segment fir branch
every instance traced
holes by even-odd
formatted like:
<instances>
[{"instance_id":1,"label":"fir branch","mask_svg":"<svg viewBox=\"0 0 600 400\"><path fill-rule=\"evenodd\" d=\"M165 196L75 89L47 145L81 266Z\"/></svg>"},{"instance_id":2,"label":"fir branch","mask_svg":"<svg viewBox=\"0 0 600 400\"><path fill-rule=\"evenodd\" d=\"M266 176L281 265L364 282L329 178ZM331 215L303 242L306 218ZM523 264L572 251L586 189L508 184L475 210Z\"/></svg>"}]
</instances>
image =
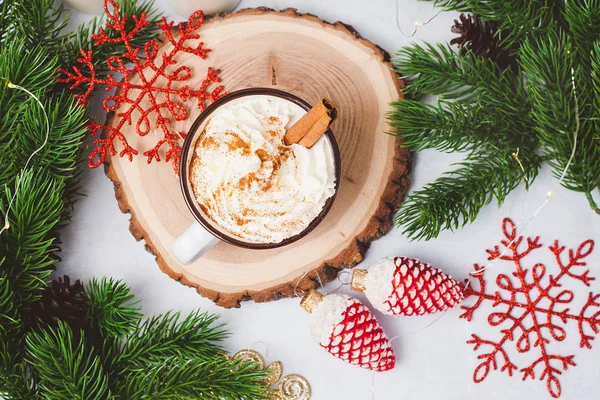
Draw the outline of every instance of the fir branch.
<instances>
[{"instance_id":1,"label":"fir branch","mask_svg":"<svg viewBox=\"0 0 600 400\"><path fill-rule=\"evenodd\" d=\"M465 107L458 103L447 103L445 108L440 106L436 107L425 103L409 100L402 100L392 103L393 110L389 115L390 123L395 130L402 133L398 136L402 141L402 145L413 151L422 151L426 149L436 149L440 151L449 152L473 150L481 143L477 136L485 136L481 129L484 123L483 116L480 108Z\"/></svg>"},{"instance_id":2,"label":"fir branch","mask_svg":"<svg viewBox=\"0 0 600 400\"><path fill-rule=\"evenodd\" d=\"M49 176L62 179L70 179L74 177L79 157L81 153L83 141L87 134L85 110L67 93L54 95L42 101L45 111L40 106L35 99L29 98L23 102L23 110L20 115L15 116L19 122L10 133L13 138L12 143L14 150L0 158L10 157L15 169L23 165L33 152L39 148L44 142L47 129L45 116L48 116L50 134L46 145L36 155L29 164L32 167L44 169Z\"/></svg>"},{"instance_id":3,"label":"fir branch","mask_svg":"<svg viewBox=\"0 0 600 400\"><path fill-rule=\"evenodd\" d=\"M5 260L1 260L0 265L0 398L13 399L28 399L32 398L33 390L26 365L22 359L22 335L23 324L21 316L21 299L17 298L16 294L13 289L9 278L3 265Z\"/></svg>"},{"instance_id":4,"label":"fir branch","mask_svg":"<svg viewBox=\"0 0 600 400\"><path fill-rule=\"evenodd\" d=\"M586 92L586 86L591 87L591 83L586 85L583 81L589 79L590 74L582 71L575 76L577 94L573 87L572 69L577 71L576 56L572 42L565 32L561 31L542 36L534 37L524 42L519 52L522 65L527 77L527 84L533 104L531 114L536 123L536 129L545 154L555 176L560 178L567 165L573 150L575 137L577 133L577 149L564 178L563 185L568 189L589 194L600 184L600 143L593 138L596 133L594 121L589 119L589 96ZM597 208L596 204L590 203L591 208Z\"/></svg>"},{"instance_id":5,"label":"fir branch","mask_svg":"<svg viewBox=\"0 0 600 400\"><path fill-rule=\"evenodd\" d=\"M4 43L4 39L7 34L10 34L12 29L14 29L14 25L10 22L14 20L14 6L16 2L12 0L0 0L0 43Z\"/></svg>"},{"instance_id":6,"label":"fir branch","mask_svg":"<svg viewBox=\"0 0 600 400\"><path fill-rule=\"evenodd\" d=\"M398 136L404 145L414 151L421 151L425 149L436 149L442 151L478 151L487 147L497 151L510 153L522 149L531 153L537 144L532 126L522 124L529 123L529 119L508 118L513 112L510 104L489 105L485 106L485 102L473 105L458 101L453 102L439 101L437 106L432 106L424 103L408 100L392 103L393 110L389 115L390 124L399 132ZM515 129L520 133L515 135ZM530 135L523 134L531 131Z\"/></svg>"},{"instance_id":7,"label":"fir branch","mask_svg":"<svg viewBox=\"0 0 600 400\"><path fill-rule=\"evenodd\" d=\"M266 378L266 371L258 369L255 363L242 360L234 360L218 359L207 361L174 356L165 359L160 362L154 362L132 371L125 377L126 385L122 394L124 399L165 400L193 399L198 398L209 400L254 400L269 399L270 390L260 383Z\"/></svg>"},{"instance_id":8,"label":"fir branch","mask_svg":"<svg viewBox=\"0 0 600 400\"><path fill-rule=\"evenodd\" d=\"M595 141L600 144L600 129L598 128L600 119L600 39L594 43L594 45L591 56L591 72L590 79L592 87L592 99L593 105L591 114L596 123L597 128L594 131Z\"/></svg>"},{"instance_id":9,"label":"fir branch","mask_svg":"<svg viewBox=\"0 0 600 400\"><path fill-rule=\"evenodd\" d=\"M74 177L76 167L85 133L86 116L84 110L66 93L54 96L53 91L56 84L58 61L57 57L49 57L46 49L38 45L28 50L24 41L16 39L7 43L0 55L0 76L13 83L26 88L34 93L43 103L45 110L40 107L36 100L19 90L0 84L0 106L5 112L0 121L0 143L13 151L0 153L0 163L4 167L0 172L0 185L10 184L16 176L15 171L19 171L29 157L44 141L47 129L46 122L46 113L50 123L50 132L48 143L31 161L30 167L47 168L51 175L68 179Z\"/></svg>"},{"instance_id":10,"label":"fir branch","mask_svg":"<svg viewBox=\"0 0 600 400\"><path fill-rule=\"evenodd\" d=\"M431 94L438 97L436 107L403 100L394 104L388 120L398 133L400 143L418 151L430 148L446 151L470 151L468 159L462 167L411 195L407 203L400 209L397 220L411 238L434 238L444 229L455 229L475 218L482 206L496 198L500 204L506 195L521 180L516 175L526 175L526 186L530 185L537 174L542 159L535 152L541 143L544 158L551 166L556 177L561 178L567 170L562 184L567 188L585 193L591 207L599 211L590 193L600 184L600 77L600 41L596 44L600 34L600 0L567 3L548 0L521 1L467 0L437 0L434 4L469 13L478 14L478 19L499 23L500 46L517 49L513 54L519 63L519 68L500 70L493 62L470 51L458 54L447 45L413 45L399 52L394 66L410 81L406 91L412 99ZM570 164L576 134L577 148Z\"/></svg>"},{"instance_id":11,"label":"fir branch","mask_svg":"<svg viewBox=\"0 0 600 400\"><path fill-rule=\"evenodd\" d=\"M501 23L500 30L504 32L503 45L508 48L513 44L518 43L530 34L545 34L547 29L553 28L555 22L564 23L562 16L564 9L564 1L550 0L450 0L423 0L432 1L436 7L443 7L447 10L470 13L479 15L483 21L497 21Z\"/></svg>"},{"instance_id":12,"label":"fir branch","mask_svg":"<svg viewBox=\"0 0 600 400\"><path fill-rule=\"evenodd\" d=\"M163 315L154 316L142 322L139 326L127 339L122 351L121 362L125 370L143 366L148 363L179 355L192 359L199 359L203 361L209 361L222 356L224 350L217 344L228 336L222 325L214 325L219 316L213 314L203 313L197 310L189 314L185 319L180 320L180 312L169 312Z\"/></svg>"},{"instance_id":13,"label":"fir branch","mask_svg":"<svg viewBox=\"0 0 600 400\"><path fill-rule=\"evenodd\" d=\"M31 378L31 375L28 370L28 366L24 360L22 354L21 349L15 346L13 342L0 341L0 398L8 400L12 399L25 400L33 400L38 398L35 387Z\"/></svg>"},{"instance_id":14,"label":"fir branch","mask_svg":"<svg viewBox=\"0 0 600 400\"><path fill-rule=\"evenodd\" d=\"M405 92L414 98L420 97L425 94L439 95L446 99L460 99L466 102L474 102L484 95L489 102L501 104L506 101L512 102L515 95L523 96L516 89L513 73L509 70L503 70L492 60L474 55L469 50L464 54L458 54L449 44L439 44L435 46L427 43L423 46L414 44L399 51L394 61L396 71L412 82L406 87Z\"/></svg>"},{"instance_id":15,"label":"fir branch","mask_svg":"<svg viewBox=\"0 0 600 400\"><path fill-rule=\"evenodd\" d=\"M395 63L398 72L402 72L411 82L405 90L411 98L418 98L426 94L438 96L438 100L445 109L452 109L447 100L453 100L461 103L451 115L455 116L460 111L492 116L491 121L495 127L498 121L510 131L508 137L495 134L489 138L497 138L497 143L517 138L514 132L531 131L526 94L523 85L511 69L504 69L490 59L477 56L470 51L460 54L455 52L450 46L441 44L436 47L431 45L420 46L414 45L399 51ZM399 102L394 105L395 110L402 111L403 103ZM478 125L482 120L476 119L473 125ZM469 111L470 106L474 107L474 111Z\"/></svg>"},{"instance_id":16,"label":"fir branch","mask_svg":"<svg viewBox=\"0 0 600 400\"><path fill-rule=\"evenodd\" d=\"M20 331L22 324L20 315L19 302L15 299L15 295L10 279L3 266L5 259L1 259L0 262L0 341L6 343Z\"/></svg>"},{"instance_id":17,"label":"fir branch","mask_svg":"<svg viewBox=\"0 0 600 400\"><path fill-rule=\"evenodd\" d=\"M92 325L94 330L96 330L105 338L120 338L132 332L142 318L142 313L140 312L139 301L135 301L135 296L130 292L130 288L121 281L110 278L104 278L100 281L93 279L86 285L86 291L88 298L86 304L86 318Z\"/></svg>"},{"instance_id":18,"label":"fir branch","mask_svg":"<svg viewBox=\"0 0 600 400\"><path fill-rule=\"evenodd\" d=\"M586 0L584 1L567 1L565 7L564 16L574 43L578 55L582 58L582 62L588 61L596 39L597 41L600 37L600 0Z\"/></svg>"},{"instance_id":19,"label":"fir branch","mask_svg":"<svg viewBox=\"0 0 600 400\"><path fill-rule=\"evenodd\" d=\"M29 98L24 92L11 89L6 87L6 80L18 85L25 87L30 91L34 93L45 93L52 90L56 86L57 71L59 66L58 59L54 56L50 56L48 49L44 46L39 44L29 48L23 38L14 37L2 44L2 51L0 51L0 77L3 81L1 87L2 101L9 111L16 106L19 107L19 102ZM2 120L6 119L3 115Z\"/></svg>"},{"instance_id":20,"label":"fir branch","mask_svg":"<svg viewBox=\"0 0 600 400\"><path fill-rule=\"evenodd\" d=\"M439 96L436 106L409 100L402 100L392 104L393 110L389 115L390 124L397 131L400 142L412 150L436 149L442 151L470 151L468 159L460 168L411 195L399 211L396 221L411 239L430 239L437 236L443 229L456 229L475 219L482 207L495 199L500 205L510 190L523 181L529 186L537 175L541 160L535 153L537 140L531 119L524 86L512 70L501 68L490 59L475 56L470 50L460 55L446 45L423 47L414 45L399 52L395 66L412 80L407 89L408 94L430 94ZM524 166L526 172L521 171L520 161ZM519 161L513 158L518 151Z\"/></svg>"},{"instance_id":21,"label":"fir branch","mask_svg":"<svg viewBox=\"0 0 600 400\"><path fill-rule=\"evenodd\" d=\"M221 325L214 325L217 319L216 315L194 311L182 320L179 313L172 312L147 319L125 338L123 345L108 342L104 344L105 357L105 365L109 367L111 386L123 399L173 399L177 398L238 399L263 399L268 390L261 383L265 376L264 371L258 371L253 363L229 361L225 358L225 351L217 344L227 336Z\"/></svg>"},{"instance_id":22,"label":"fir branch","mask_svg":"<svg viewBox=\"0 0 600 400\"><path fill-rule=\"evenodd\" d=\"M9 279L21 306L27 308L29 304L39 298L41 290L46 286L52 271L51 267L56 260L55 253L59 250L55 243L55 238L52 233L61 220L64 208L63 195L65 182L47 175L44 170L28 170L19 175L12 187L5 187L4 191L0 192L0 215L6 215L7 207L18 182L19 188L14 199L11 211L8 215L10 228L4 231L0 239L0 257L4 257L5 261L2 267Z\"/></svg>"},{"instance_id":23,"label":"fir branch","mask_svg":"<svg viewBox=\"0 0 600 400\"><path fill-rule=\"evenodd\" d=\"M28 44L28 47L33 47L43 43L46 48L53 52L59 51L65 44L69 37L62 32L68 24L68 18L65 18L65 11L63 3L52 0L31 0L27 2L15 1L13 8L13 18L11 22L14 26L14 31L16 36L24 38Z\"/></svg>"},{"instance_id":24,"label":"fir branch","mask_svg":"<svg viewBox=\"0 0 600 400\"><path fill-rule=\"evenodd\" d=\"M108 382L108 377L102 368L99 358L91 350L82 334L77 341L71 329L66 323L59 321L57 328L50 328L30 332L26 338L26 359L32 367L39 392L41 398L50 400L59 399L88 400L105 400L114 398L109 389Z\"/></svg>"},{"instance_id":25,"label":"fir branch","mask_svg":"<svg viewBox=\"0 0 600 400\"><path fill-rule=\"evenodd\" d=\"M524 154L519 155L527 173L524 175L518 164L511 159L510 154L500 154L490 153L485 155L472 155L465 161L457 164L460 168L445 174L433 183L428 184L421 190L416 191L410 194L401 211L396 218L396 222L403 227L403 233L412 240L428 240L438 236L443 229L455 230L476 219L481 209L495 198L500 205L510 192L526 179L531 182L537 175L539 167L539 158L533 154L528 155Z\"/></svg>"}]
</instances>

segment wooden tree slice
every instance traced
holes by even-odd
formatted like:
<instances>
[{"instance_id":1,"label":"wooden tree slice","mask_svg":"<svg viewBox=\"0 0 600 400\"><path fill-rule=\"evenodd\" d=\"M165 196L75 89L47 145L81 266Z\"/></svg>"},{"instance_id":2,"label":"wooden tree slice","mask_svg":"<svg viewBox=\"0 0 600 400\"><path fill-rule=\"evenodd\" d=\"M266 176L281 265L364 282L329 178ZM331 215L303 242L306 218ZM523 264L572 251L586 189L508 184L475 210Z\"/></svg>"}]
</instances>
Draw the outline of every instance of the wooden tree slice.
<instances>
[{"instance_id":1,"label":"wooden tree slice","mask_svg":"<svg viewBox=\"0 0 600 400\"><path fill-rule=\"evenodd\" d=\"M291 296L316 285L319 279L329 281L335 278L339 270L359 264L371 242L390 230L393 215L407 191L411 156L407 150L398 146L394 137L386 134L390 129L385 120L390 102L400 97L403 83L392 70L387 53L361 37L350 27L341 23L329 24L312 15L300 14L291 9L279 12L260 7L212 18L200 29L201 39L212 52L206 60L183 56L178 60L193 69L194 78L186 83L197 88L209 66L220 69L223 84L228 91L251 87L276 87L293 93L313 104L322 97L329 97L337 106L341 114L332 127L341 149L342 177L336 202L325 220L308 236L289 246L271 250L248 250L220 243L195 263L184 266L175 261L169 251L171 244L193 221L180 190L178 180L169 163L147 163L143 156L132 161L114 157L105 164L107 176L114 182L116 194L121 210L132 214L130 229L137 240L144 240L163 271L224 307L238 307L243 300L269 301ZM125 134L141 155L156 139L137 137L132 126ZM174 127L186 133L199 113L191 109L190 118Z\"/></svg>"}]
</instances>

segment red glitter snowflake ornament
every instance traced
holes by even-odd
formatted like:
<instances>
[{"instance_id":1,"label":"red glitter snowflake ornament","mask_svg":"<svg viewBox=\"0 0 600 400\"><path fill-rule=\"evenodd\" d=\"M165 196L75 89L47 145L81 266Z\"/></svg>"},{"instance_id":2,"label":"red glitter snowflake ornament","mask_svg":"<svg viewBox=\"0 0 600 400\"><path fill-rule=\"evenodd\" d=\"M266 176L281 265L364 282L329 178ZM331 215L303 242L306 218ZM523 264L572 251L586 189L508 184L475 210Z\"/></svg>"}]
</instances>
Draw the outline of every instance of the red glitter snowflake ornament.
<instances>
[{"instance_id":1,"label":"red glitter snowflake ornament","mask_svg":"<svg viewBox=\"0 0 600 400\"><path fill-rule=\"evenodd\" d=\"M137 134L143 137L156 129L162 134L153 148L144 152L148 163L161 160L161 153L165 145L164 161L171 161L174 168L178 173L181 150L180 143L185 137L185 133L174 131L170 126L173 121L184 121L190 114L183 104L191 99L196 99L198 108L204 111L206 101L213 101L222 96L223 86L218 86L209 92L208 85L219 82L218 71L209 68L206 77L197 89L181 84L192 77L191 69L184 65L177 65L176 56L183 52L205 59L209 50L204 48L197 32L204 20L202 10L192 14L187 23L179 23L179 33L176 37L172 31L174 24L163 19L157 26L172 45L170 50L159 52L159 42L155 39L144 44L143 54L129 43L138 32L150 24L145 13L131 17L135 24L131 31L126 31L127 15L121 16L120 11L114 0L106 0L104 8L108 20L105 28L118 34L113 38L102 28L98 34L92 35L94 46L110 43L120 43L127 49L122 56L110 56L106 62L109 73L104 79L98 76L93 60L93 50L80 50L81 57L76 60L90 70L88 77L75 65L71 70L60 70L66 76L58 81L71 84L71 90L82 85L87 88L85 93L73 95L85 106L93 90L102 85L107 92L116 88L116 93L105 98L102 104L105 111L112 112L122 107L116 114L112 125L103 125L92 121L89 126L92 137L103 131L103 137L95 140L96 147L89 156L88 165L93 168L103 164L108 152L113 156L117 154L117 145L122 146L119 156L131 159L139 153L129 142L122 131L123 126L135 124ZM115 79L115 73L124 77L119 81Z\"/></svg>"},{"instance_id":2,"label":"red glitter snowflake ornament","mask_svg":"<svg viewBox=\"0 0 600 400\"><path fill-rule=\"evenodd\" d=\"M502 327L499 341L486 340L474 334L467 343L474 345L474 351L487 347L490 352L479 354L478 359L482 361L475 370L473 377L476 383L483 381L491 370L497 370L501 361L500 371L512 376L517 370L522 374L522 380L538 378L545 381L549 392L555 399L561 396L561 387L558 376L570 366L575 366L574 355L563 356L552 353L549 348L550 341L563 342L567 337L567 332L562 326L572 321L577 323L580 339L580 347L591 348L592 334L598 334L600 329L600 295L591 293L579 313L573 312L568 306L574 299L574 292L561 288L565 279L569 278L588 286L595 278L589 276L589 271L581 269L587 265L583 260L592 253L595 243L591 240L584 241L576 250L570 249L565 253L565 248L556 241L548 248L554 254L558 268L556 275L548 274L545 264L537 263L530 269L524 266L523 259L533 251L542 247L538 237L526 239L526 249L519 250L524 236L517 236L516 228L512 220L506 218L503 223L503 232L506 239L501 240L501 244L506 250L501 251L498 245L492 250L487 250L490 260L498 259L514 263L515 270L509 275L500 273L495 282L498 290L490 289L484 277L483 267L475 265L475 270L482 273L474 273L479 288L468 287L467 294L476 297L474 306L461 306L465 311L460 317L471 321L474 313L483 303L489 301L495 309L501 308L488 315L488 323L494 327ZM520 368L509 359L507 343L512 342L520 354L536 349L541 355L528 366Z\"/></svg>"}]
</instances>

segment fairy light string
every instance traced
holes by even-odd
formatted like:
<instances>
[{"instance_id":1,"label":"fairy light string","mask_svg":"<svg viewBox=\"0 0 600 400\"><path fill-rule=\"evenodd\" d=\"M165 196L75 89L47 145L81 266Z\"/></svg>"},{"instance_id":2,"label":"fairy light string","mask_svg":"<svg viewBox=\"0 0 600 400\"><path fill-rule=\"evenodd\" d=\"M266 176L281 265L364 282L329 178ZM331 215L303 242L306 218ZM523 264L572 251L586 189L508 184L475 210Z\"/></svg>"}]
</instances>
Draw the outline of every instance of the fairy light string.
<instances>
[{"instance_id":1,"label":"fairy light string","mask_svg":"<svg viewBox=\"0 0 600 400\"><path fill-rule=\"evenodd\" d=\"M406 34L402 28L399 18L399 4L400 0L396 0L395 3L396 12L395 13L396 24L398 29L404 37L410 38L414 37L417 32L418 32L420 28L427 25L437 18L440 14L447 10L447 6L449 5L452 0L448 0L448 2L435 14L427 20L425 22L417 21L413 24L413 30L411 34Z\"/></svg>"},{"instance_id":2,"label":"fairy light string","mask_svg":"<svg viewBox=\"0 0 600 400\"><path fill-rule=\"evenodd\" d=\"M11 89L19 90L27 94L31 98L35 100L40 107L43 113L45 119L46 127L44 140L40 146L30 154L16 181L14 192L10 200L4 216L4 223L0 231L0 235L5 231L10 228L9 215L23 179L23 173L28 167L34 156L44 149L48 142L50 133L50 123L48 115L44 106L37 96L27 89L19 85L13 83L8 79L0 76L0 79L6 81L6 86Z\"/></svg>"},{"instance_id":3,"label":"fairy light string","mask_svg":"<svg viewBox=\"0 0 600 400\"><path fill-rule=\"evenodd\" d=\"M517 148L517 151L512 153L511 155L515 160L518 164L520 168L523 173L523 178L528 185L530 184L530 182L527 177L526 172L522 163L519 157L520 148Z\"/></svg>"}]
</instances>

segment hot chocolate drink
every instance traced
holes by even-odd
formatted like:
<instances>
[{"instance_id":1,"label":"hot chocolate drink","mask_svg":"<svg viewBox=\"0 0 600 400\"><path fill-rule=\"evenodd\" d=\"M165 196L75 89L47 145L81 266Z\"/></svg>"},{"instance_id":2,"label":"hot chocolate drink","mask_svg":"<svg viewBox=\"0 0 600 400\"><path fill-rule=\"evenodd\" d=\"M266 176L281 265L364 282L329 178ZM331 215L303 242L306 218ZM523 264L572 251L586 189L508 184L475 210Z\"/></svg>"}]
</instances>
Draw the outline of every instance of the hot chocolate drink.
<instances>
[{"instance_id":1,"label":"hot chocolate drink","mask_svg":"<svg viewBox=\"0 0 600 400\"><path fill-rule=\"evenodd\" d=\"M307 112L292 102L274 96L254 95L230 101L215 111L208 117L195 145L190 166L189 177L196 201L206 216L227 233L247 242L277 243L301 233L321 212L326 202L335 192L335 170L333 150L327 137L322 137L309 149L298 144L284 145L285 132Z\"/></svg>"}]
</instances>

